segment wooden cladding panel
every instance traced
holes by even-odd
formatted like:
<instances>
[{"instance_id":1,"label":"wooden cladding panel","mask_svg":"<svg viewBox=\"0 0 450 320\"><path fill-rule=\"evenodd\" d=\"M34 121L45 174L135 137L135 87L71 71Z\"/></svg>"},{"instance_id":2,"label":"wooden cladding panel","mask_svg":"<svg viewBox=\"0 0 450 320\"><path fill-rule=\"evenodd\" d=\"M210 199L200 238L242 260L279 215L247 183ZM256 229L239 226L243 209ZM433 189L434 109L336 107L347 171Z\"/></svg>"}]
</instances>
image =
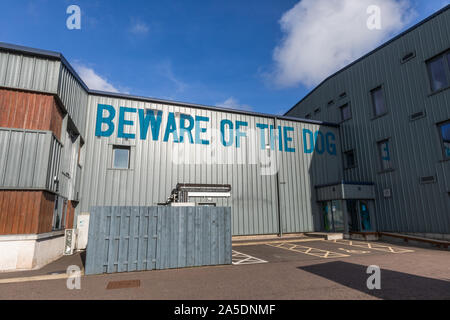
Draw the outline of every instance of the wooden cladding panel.
<instances>
[{"instance_id":1,"label":"wooden cladding panel","mask_svg":"<svg viewBox=\"0 0 450 320\"><path fill-rule=\"evenodd\" d=\"M74 222L75 208L77 203L69 200L67 203L67 212L65 224L65 228L68 229L72 229L74 224Z\"/></svg>"},{"instance_id":2,"label":"wooden cladding panel","mask_svg":"<svg viewBox=\"0 0 450 320\"><path fill-rule=\"evenodd\" d=\"M0 127L41 130L51 130L59 140L61 133L63 114L61 110L58 106L55 99L52 95L26 92L15 90L0 89Z\"/></svg>"},{"instance_id":3,"label":"wooden cladding panel","mask_svg":"<svg viewBox=\"0 0 450 320\"><path fill-rule=\"evenodd\" d=\"M39 218L38 229L37 233L44 233L52 231L52 225L54 209L54 205L55 197L53 194L46 192L42 192L40 199L40 207Z\"/></svg>"},{"instance_id":4,"label":"wooden cladding panel","mask_svg":"<svg viewBox=\"0 0 450 320\"><path fill-rule=\"evenodd\" d=\"M0 235L13 234L32 234L50 232L52 229L52 224L55 195L44 191L11 191L0 191Z\"/></svg>"}]
</instances>

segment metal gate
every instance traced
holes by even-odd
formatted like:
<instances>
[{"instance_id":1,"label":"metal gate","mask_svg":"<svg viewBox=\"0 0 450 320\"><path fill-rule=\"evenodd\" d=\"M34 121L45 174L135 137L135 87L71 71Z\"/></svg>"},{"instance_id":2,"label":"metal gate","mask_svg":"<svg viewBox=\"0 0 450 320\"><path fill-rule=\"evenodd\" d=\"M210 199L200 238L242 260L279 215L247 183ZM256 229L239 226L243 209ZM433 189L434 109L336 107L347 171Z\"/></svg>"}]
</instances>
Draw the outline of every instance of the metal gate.
<instances>
[{"instance_id":1,"label":"metal gate","mask_svg":"<svg viewBox=\"0 0 450 320\"><path fill-rule=\"evenodd\" d=\"M231 239L231 207L172 207L166 206L144 207L117 207L104 206L91 208L85 270L85 274L94 274L188 267L225 264L231 264L232 260Z\"/></svg>"}]
</instances>

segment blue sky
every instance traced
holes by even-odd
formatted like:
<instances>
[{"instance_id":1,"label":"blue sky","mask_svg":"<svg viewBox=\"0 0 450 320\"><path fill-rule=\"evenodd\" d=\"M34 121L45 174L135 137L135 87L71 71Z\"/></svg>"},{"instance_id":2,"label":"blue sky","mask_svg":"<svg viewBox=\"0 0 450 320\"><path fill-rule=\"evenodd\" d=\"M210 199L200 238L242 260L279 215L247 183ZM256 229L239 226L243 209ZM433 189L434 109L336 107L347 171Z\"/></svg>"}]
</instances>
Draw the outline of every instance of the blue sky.
<instances>
[{"instance_id":1,"label":"blue sky","mask_svg":"<svg viewBox=\"0 0 450 320\"><path fill-rule=\"evenodd\" d=\"M200 1L98 1L2 0L0 15L0 41L61 52L80 74L90 87L138 95L210 105L218 105L260 112L281 114L289 109L325 77L370 50L446 5L450 1L436 0L303 0L301 2L292 0ZM70 30L66 28L67 8L71 3L81 7L81 30ZM369 30L365 25L368 15L366 7L376 3L381 9L381 30Z\"/></svg>"}]
</instances>

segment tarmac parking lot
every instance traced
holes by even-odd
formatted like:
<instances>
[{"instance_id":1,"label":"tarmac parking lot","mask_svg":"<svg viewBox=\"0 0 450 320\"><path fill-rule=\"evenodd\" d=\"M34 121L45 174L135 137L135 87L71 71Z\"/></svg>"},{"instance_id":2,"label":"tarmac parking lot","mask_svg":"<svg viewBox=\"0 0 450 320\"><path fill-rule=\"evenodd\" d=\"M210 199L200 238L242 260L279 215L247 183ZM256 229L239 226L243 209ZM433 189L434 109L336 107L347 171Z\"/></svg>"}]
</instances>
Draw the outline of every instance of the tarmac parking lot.
<instances>
[{"instance_id":1,"label":"tarmac parking lot","mask_svg":"<svg viewBox=\"0 0 450 320\"><path fill-rule=\"evenodd\" d=\"M234 250L254 257L254 259L260 259L267 262L283 262L305 260L329 259L336 258L344 258L354 256L364 256L388 253L393 254L401 254L415 252L410 248L404 248L389 244L385 244L374 242L369 242L349 240L318 240L308 241L302 240L298 241L294 240L292 241L279 241L256 244L245 245L245 244L234 246Z\"/></svg>"},{"instance_id":2,"label":"tarmac parking lot","mask_svg":"<svg viewBox=\"0 0 450 320\"><path fill-rule=\"evenodd\" d=\"M41 280L20 282L11 281L11 275L0 274L0 299L197 299L201 300L218 299L265 299L269 300L286 299L450 299L450 252L446 250L408 246L379 242L340 240L303 239L299 240L264 241L260 242L238 242L233 245L233 265L228 265L125 273L85 276L81 276L80 289L68 289L66 278L50 278L59 275L51 272L51 265L47 268ZM379 266L381 289L368 289L367 279L372 275L366 271L370 265ZM52 267L59 271L64 269L62 261ZM71 263L82 264L81 260L71 256Z\"/></svg>"}]
</instances>

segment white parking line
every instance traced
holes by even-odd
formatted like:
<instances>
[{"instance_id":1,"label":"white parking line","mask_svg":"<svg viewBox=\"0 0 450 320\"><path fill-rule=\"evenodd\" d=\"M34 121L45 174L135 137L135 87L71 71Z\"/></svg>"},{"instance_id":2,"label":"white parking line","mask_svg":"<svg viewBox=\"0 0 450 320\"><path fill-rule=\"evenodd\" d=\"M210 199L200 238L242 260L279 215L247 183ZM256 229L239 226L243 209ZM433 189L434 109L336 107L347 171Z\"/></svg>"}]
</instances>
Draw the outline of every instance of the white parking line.
<instances>
[{"instance_id":1,"label":"white parking line","mask_svg":"<svg viewBox=\"0 0 450 320\"><path fill-rule=\"evenodd\" d=\"M317 257L326 258L332 258L349 257L349 255L336 252L309 247L291 243L282 243L280 244L267 244L267 245L283 249L301 253Z\"/></svg>"},{"instance_id":2,"label":"white parking line","mask_svg":"<svg viewBox=\"0 0 450 320\"><path fill-rule=\"evenodd\" d=\"M232 264L235 265L252 264L263 263L267 263L268 261L263 260L246 254L233 250L232 253Z\"/></svg>"},{"instance_id":3,"label":"white parking line","mask_svg":"<svg viewBox=\"0 0 450 320\"><path fill-rule=\"evenodd\" d=\"M364 242L349 240L345 240L341 239L343 240L329 240L332 242L357 247L369 249L386 252L393 253L401 253L414 252L414 250L405 249L401 248L384 245L372 242Z\"/></svg>"}]
</instances>

